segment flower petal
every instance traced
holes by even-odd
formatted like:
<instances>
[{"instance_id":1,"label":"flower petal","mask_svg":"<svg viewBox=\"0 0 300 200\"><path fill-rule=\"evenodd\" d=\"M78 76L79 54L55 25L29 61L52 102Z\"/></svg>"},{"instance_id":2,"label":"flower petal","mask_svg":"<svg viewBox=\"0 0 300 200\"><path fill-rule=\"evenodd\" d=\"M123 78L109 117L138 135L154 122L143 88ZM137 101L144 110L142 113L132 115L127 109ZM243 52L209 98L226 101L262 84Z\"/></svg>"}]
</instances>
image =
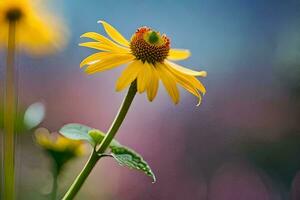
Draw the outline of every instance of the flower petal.
<instances>
[{"instance_id":1,"label":"flower petal","mask_svg":"<svg viewBox=\"0 0 300 200\"><path fill-rule=\"evenodd\" d=\"M147 90L147 96L149 101L154 101L152 100L156 97L159 85L159 77L157 71L154 66L152 67L151 65L152 70L152 74L150 80Z\"/></svg>"},{"instance_id":2,"label":"flower petal","mask_svg":"<svg viewBox=\"0 0 300 200\"><path fill-rule=\"evenodd\" d=\"M106 22L101 20L97 22L100 23L103 25L103 26L108 35L115 41L118 43L127 47L129 47L129 43L115 28Z\"/></svg>"},{"instance_id":3,"label":"flower petal","mask_svg":"<svg viewBox=\"0 0 300 200\"><path fill-rule=\"evenodd\" d=\"M203 84L195 77L182 72L183 71L179 71L174 68L170 65L168 64L171 62L167 63L169 62L164 63L167 65L168 69L169 69L176 73L177 74L182 74L182 76L184 76L192 83L195 88L199 90L204 94L206 93L206 90Z\"/></svg>"},{"instance_id":4,"label":"flower petal","mask_svg":"<svg viewBox=\"0 0 300 200\"><path fill-rule=\"evenodd\" d=\"M165 64L158 63L157 65L156 63L156 68L160 78L162 81L165 87L165 88L170 96L173 102L176 104L180 101L179 93L178 89L176 85L176 81L174 77L166 68Z\"/></svg>"},{"instance_id":5,"label":"flower petal","mask_svg":"<svg viewBox=\"0 0 300 200\"><path fill-rule=\"evenodd\" d=\"M191 79L195 77L187 75L186 75L173 69L167 65L166 64L167 69L172 73L178 83L184 88L191 93L197 97L198 97L198 101L199 99L197 106L200 105L202 97L197 88L195 84L193 79ZM199 82L197 79L196 80Z\"/></svg>"},{"instance_id":6,"label":"flower petal","mask_svg":"<svg viewBox=\"0 0 300 200\"><path fill-rule=\"evenodd\" d=\"M170 49L169 54L167 58L167 59L174 60L183 60L188 58L188 56L189 58L191 54L189 50L183 49Z\"/></svg>"},{"instance_id":7,"label":"flower petal","mask_svg":"<svg viewBox=\"0 0 300 200\"><path fill-rule=\"evenodd\" d=\"M192 76L191 75L190 79L195 87L199 90L204 94L206 93L206 90L203 84L196 78Z\"/></svg>"},{"instance_id":8,"label":"flower petal","mask_svg":"<svg viewBox=\"0 0 300 200\"><path fill-rule=\"evenodd\" d=\"M103 51L110 51L120 53L128 53L130 52L129 49L116 47L111 45L103 44L105 43L95 42L86 42L84 43L80 43L79 46L81 46L95 49Z\"/></svg>"},{"instance_id":9,"label":"flower petal","mask_svg":"<svg viewBox=\"0 0 300 200\"><path fill-rule=\"evenodd\" d=\"M140 93L144 92L146 89L151 79L152 72L151 65L147 62L146 62L141 65L143 65L142 68L139 73L137 77L137 91Z\"/></svg>"},{"instance_id":10,"label":"flower petal","mask_svg":"<svg viewBox=\"0 0 300 200\"><path fill-rule=\"evenodd\" d=\"M140 61L136 60L134 61L128 65L122 73L120 77L118 79L116 85L116 91L120 91L127 87L130 84L136 79L138 74L142 68L143 67L143 63Z\"/></svg>"},{"instance_id":11,"label":"flower petal","mask_svg":"<svg viewBox=\"0 0 300 200\"><path fill-rule=\"evenodd\" d=\"M176 70L177 70L185 74L193 76L197 76L206 77L207 75L206 71L196 71L186 68L174 63L167 60L165 60L165 63L168 64L168 65Z\"/></svg>"},{"instance_id":12,"label":"flower petal","mask_svg":"<svg viewBox=\"0 0 300 200\"><path fill-rule=\"evenodd\" d=\"M128 63L134 59L134 58L132 55L128 54L112 54L106 57L106 58L87 67L85 71L88 74L92 74L97 72L101 72L119 66L123 64Z\"/></svg>"},{"instance_id":13,"label":"flower petal","mask_svg":"<svg viewBox=\"0 0 300 200\"><path fill-rule=\"evenodd\" d=\"M82 38L89 38L106 44L112 44L110 43L116 44L114 43L110 40L104 36L98 33L94 32L87 32L83 34L79 37Z\"/></svg>"},{"instance_id":14,"label":"flower petal","mask_svg":"<svg viewBox=\"0 0 300 200\"><path fill-rule=\"evenodd\" d=\"M123 49L127 49L125 50L129 51L129 48L121 46L115 43L106 37L98 33L94 32L87 32L80 36L81 38L83 37L92 39L104 44L118 48Z\"/></svg>"},{"instance_id":15,"label":"flower petal","mask_svg":"<svg viewBox=\"0 0 300 200\"><path fill-rule=\"evenodd\" d=\"M107 56L112 55L110 54L114 54L110 52L97 52L99 53L95 53L87 57L83 60L82 61L80 64L80 68L86 65L90 65L95 63L101 60Z\"/></svg>"}]
</instances>

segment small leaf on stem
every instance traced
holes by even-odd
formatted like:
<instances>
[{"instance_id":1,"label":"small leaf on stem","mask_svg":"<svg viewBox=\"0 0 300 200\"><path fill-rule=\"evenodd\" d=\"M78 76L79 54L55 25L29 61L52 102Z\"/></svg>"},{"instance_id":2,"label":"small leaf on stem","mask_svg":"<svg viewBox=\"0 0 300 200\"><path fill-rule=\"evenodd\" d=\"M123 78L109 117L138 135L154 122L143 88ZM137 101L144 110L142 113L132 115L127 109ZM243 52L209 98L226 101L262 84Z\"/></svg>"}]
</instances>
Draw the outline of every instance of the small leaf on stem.
<instances>
[{"instance_id":1,"label":"small leaf on stem","mask_svg":"<svg viewBox=\"0 0 300 200\"><path fill-rule=\"evenodd\" d=\"M88 134L93 140L95 145L99 144L103 139L104 137L104 133L96 129L93 129L89 131Z\"/></svg>"},{"instance_id":2,"label":"small leaf on stem","mask_svg":"<svg viewBox=\"0 0 300 200\"><path fill-rule=\"evenodd\" d=\"M76 123L71 123L63 126L59 131L59 133L66 137L70 139L77 140L83 140L88 142L94 147L99 144L100 144L103 139L105 135L105 133L97 129L92 128L85 125L80 124ZM120 146L119 142L115 141L117 140L112 140L110 146L115 147L116 147Z\"/></svg>"},{"instance_id":3,"label":"small leaf on stem","mask_svg":"<svg viewBox=\"0 0 300 200\"><path fill-rule=\"evenodd\" d=\"M94 141L93 139L88 133L88 132L93 129L89 127L81 124L74 123L70 123L63 126L59 131L62 135L70 139L77 140L83 140L87 141L93 145L94 145Z\"/></svg>"},{"instance_id":4,"label":"small leaf on stem","mask_svg":"<svg viewBox=\"0 0 300 200\"><path fill-rule=\"evenodd\" d=\"M156 181L156 180L155 176L147 162L142 158L142 156L137 153L133 150L125 146L117 145L119 146L111 146L113 145L110 146L111 150L111 154L116 160L120 165L124 166L144 172L144 173L152 178L154 184Z\"/></svg>"}]
</instances>

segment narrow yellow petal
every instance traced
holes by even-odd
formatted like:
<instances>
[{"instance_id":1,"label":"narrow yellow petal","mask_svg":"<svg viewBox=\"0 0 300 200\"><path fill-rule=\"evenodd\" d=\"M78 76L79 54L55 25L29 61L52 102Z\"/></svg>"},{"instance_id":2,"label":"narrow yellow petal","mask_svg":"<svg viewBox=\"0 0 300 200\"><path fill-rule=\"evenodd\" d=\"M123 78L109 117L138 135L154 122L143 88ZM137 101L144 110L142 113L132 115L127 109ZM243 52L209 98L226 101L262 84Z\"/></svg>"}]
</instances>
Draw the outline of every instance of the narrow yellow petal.
<instances>
[{"instance_id":1,"label":"narrow yellow petal","mask_svg":"<svg viewBox=\"0 0 300 200\"><path fill-rule=\"evenodd\" d=\"M137 89L139 93L143 93L146 89L151 79L152 69L151 70L151 65L147 62L146 62L142 64L142 68L139 73L137 77Z\"/></svg>"},{"instance_id":2,"label":"narrow yellow petal","mask_svg":"<svg viewBox=\"0 0 300 200\"><path fill-rule=\"evenodd\" d=\"M169 62L164 63L169 67L169 69L173 70L176 74L180 74L180 73L185 75L191 82L195 88L199 90L204 94L206 93L206 90L203 84L195 77L189 73L189 74L178 70L169 64L171 63ZM206 71L205 74L206 76ZM184 69L186 69L185 67ZM202 72L204 72L203 70Z\"/></svg>"},{"instance_id":3,"label":"narrow yellow petal","mask_svg":"<svg viewBox=\"0 0 300 200\"><path fill-rule=\"evenodd\" d=\"M94 32L87 32L83 34L79 37L84 38L89 38L103 43L108 44L113 44L111 43L115 44L113 42L104 36L98 33Z\"/></svg>"},{"instance_id":4,"label":"narrow yellow petal","mask_svg":"<svg viewBox=\"0 0 300 200\"><path fill-rule=\"evenodd\" d=\"M120 53L128 53L130 52L129 49L123 48L119 48L115 46L109 45L103 43L97 42L86 42L84 43L80 43L79 46L81 46L95 49L103 51L110 51Z\"/></svg>"},{"instance_id":5,"label":"narrow yellow petal","mask_svg":"<svg viewBox=\"0 0 300 200\"><path fill-rule=\"evenodd\" d=\"M178 83L184 88L197 97L198 97L198 101L199 100L197 105L200 105L202 97L197 88L195 84L194 85L194 80L191 79L195 77L193 77L188 75L186 75L173 69L167 65L166 64L167 69L172 73ZM198 81L197 78L196 80Z\"/></svg>"},{"instance_id":6,"label":"narrow yellow petal","mask_svg":"<svg viewBox=\"0 0 300 200\"><path fill-rule=\"evenodd\" d=\"M106 22L104 21L99 20L101 21L98 21L99 24L100 22L103 26L108 35L116 42L127 47L129 47L129 43L115 28Z\"/></svg>"},{"instance_id":7,"label":"narrow yellow petal","mask_svg":"<svg viewBox=\"0 0 300 200\"><path fill-rule=\"evenodd\" d=\"M143 63L140 61L136 60L134 61L128 65L122 73L120 77L118 79L116 85L116 91L120 91L127 87L130 84L136 79L139 72L142 68L143 67Z\"/></svg>"},{"instance_id":8,"label":"narrow yellow petal","mask_svg":"<svg viewBox=\"0 0 300 200\"><path fill-rule=\"evenodd\" d=\"M95 49L103 51L111 51L116 50L113 47L106 44L105 44L98 42L87 42L83 43L80 43L79 46L81 46Z\"/></svg>"},{"instance_id":9,"label":"narrow yellow petal","mask_svg":"<svg viewBox=\"0 0 300 200\"><path fill-rule=\"evenodd\" d=\"M195 76L197 76L206 77L207 75L206 71L196 71L186 68L174 63L167 60L165 60L165 63L168 64L168 65L176 70L188 75Z\"/></svg>"},{"instance_id":10,"label":"narrow yellow petal","mask_svg":"<svg viewBox=\"0 0 300 200\"><path fill-rule=\"evenodd\" d=\"M149 101L153 101L157 94L158 89L159 85L159 77L157 71L153 65L153 67L151 66L152 71L149 84L147 90L147 96Z\"/></svg>"},{"instance_id":11,"label":"narrow yellow petal","mask_svg":"<svg viewBox=\"0 0 300 200\"><path fill-rule=\"evenodd\" d=\"M174 77L166 68L165 64L158 63L157 65L156 63L156 68L160 78L162 81L165 87L165 88L170 96L173 102L176 104L180 101L179 93L178 89L176 85L176 81Z\"/></svg>"},{"instance_id":12,"label":"narrow yellow petal","mask_svg":"<svg viewBox=\"0 0 300 200\"><path fill-rule=\"evenodd\" d=\"M183 49L170 49L169 54L167 58L167 59L174 60L183 60L188 58L188 56L189 58L191 54L189 50Z\"/></svg>"},{"instance_id":13,"label":"narrow yellow petal","mask_svg":"<svg viewBox=\"0 0 300 200\"><path fill-rule=\"evenodd\" d=\"M196 78L192 76L190 78L194 86L204 94L206 93L206 90L203 84Z\"/></svg>"},{"instance_id":14,"label":"narrow yellow petal","mask_svg":"<svg viewBox=\"0 0 300 200\"><path fill-rule=\"evenodd\" d=\"M132 55L128 54L113 54L111 55L106 57L105 59L101 60L98 62L87 67L85 71L88 74L92 74L97 72L101 72L121 65L124 64L128 63L134 59L134 58Z\"/></svg>"},{"instance_id":15,"label":"narrow yellow petal","mask_svg":"<svg viewBox=\"0 0 300 200\"><path fill-rule=\"evenodd\" d=\"M115 43L106 37L98 33L94 32L87 32L80 36L81 38L83 37L92 39L104 44L115 47L116 48L124 49L128 51L129 51L129 48L121 46Z\"/></svg>"},{"instance_id":16,"label":"narrow yellow petal","mask_svg":"<svg viewBox=\"0 0 300 200\"><path fill-rule=\"evenodd\" d=\"M80 64L80 68L86 65L90 65L95 63L101 60L107 56L112 55L110 54L114 54L110 52L97 52L99 53L95 53L87 57L83 60L82 61Z\"/></svg>"}]
</instances>

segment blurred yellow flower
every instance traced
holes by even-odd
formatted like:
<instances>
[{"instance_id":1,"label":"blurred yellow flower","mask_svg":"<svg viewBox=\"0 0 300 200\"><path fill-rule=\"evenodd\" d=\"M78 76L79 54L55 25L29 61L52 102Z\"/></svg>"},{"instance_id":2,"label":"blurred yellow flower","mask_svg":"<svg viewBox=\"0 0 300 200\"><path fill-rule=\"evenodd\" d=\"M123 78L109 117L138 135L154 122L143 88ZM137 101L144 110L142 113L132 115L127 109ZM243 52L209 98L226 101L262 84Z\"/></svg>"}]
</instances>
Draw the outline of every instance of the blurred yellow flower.
<instances>
[{"instance_id":1,"label":"blurred yellow flower","mask_svg":"<svg viewBox=\"0 0 300 200\"><path fill-rule=\"evenodd\" d=\"M39 2L39 0L0 0L0 45L7 45L8 38L9 34L9 25L14 22L16 37L17 45L19 46L28 53L35 55L50 53L57 49L62 47L65 43L66 39L66 28L62 25L60 20L56 17L47 13L41 6L43 2Z\"/></svg>"},{"instance_id":2,"label":"blurred yellow flower","mask_svg":"<svg viewBox=\"0 0 300 200\"><path fill-rule=\"evenodd\" d=\"M52 133L50 134L48 130L44 128L40 128L35 131L35 136L37 144L42 148L47 151L52 153L61 154L66 154L70 156L70 158L78 156L83 155L85 151L84 144L83 142L79 141L72 140L64 137L56 133Z\"/></svg>"},{"instance_id":3,"label":"blurred yellow flower","mask_svg":"<svg viewBox=\"0 0 300 200\"><path fill-rule=\"evenodd\" d=\"M178 84L194 95L199 98L199 105L201 101L201 93L205 95L206 89L196 77L206 77L207 73L204 71L196 71L185 68L171 61L187 59L190 55L189 50L179 49L174 49L170 48L170 39L165 35L146 27L138 28L129 41L122 36L116 29L106 22L102 21L99 21L103 26L108 36L113 40L111 40L104 36L94 32L88 32L80 36L95 40L96 41L81 43L80 45L102 51L91 55L83 60L80 65L82 67L87 65L86 73L91 74L114 68L123 64L128 64L128 67L123 71L116 84L116 90L121 91L137 79L137 89L139 93L147 92L148 100L152 101L155 97L157 93L159 85L159 80L161 80L172 100L176 105L180 99L177 84Z\"/></svg>"}]
</instances>

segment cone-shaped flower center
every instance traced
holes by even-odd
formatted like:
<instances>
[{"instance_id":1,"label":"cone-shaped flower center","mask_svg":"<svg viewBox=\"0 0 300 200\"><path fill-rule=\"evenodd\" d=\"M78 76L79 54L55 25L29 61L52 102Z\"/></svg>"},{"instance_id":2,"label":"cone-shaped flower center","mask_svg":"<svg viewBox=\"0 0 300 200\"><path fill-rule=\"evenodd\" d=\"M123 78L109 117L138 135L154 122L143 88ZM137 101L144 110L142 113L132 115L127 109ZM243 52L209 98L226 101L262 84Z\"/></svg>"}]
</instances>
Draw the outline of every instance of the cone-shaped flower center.
<instances>
[{"instance_id":1,"label":"cone-shaped flower center","mask_svg":"<svg viewBox=\"0 0 300 200\"><path fill-rule=\"evenodd\" d=\"M135 33L132 37L131 39L130 46L132 53L136 58L136 59L141 60L144 62L152 63L153 64L157 62L162 62L168 55L170 48L170 42L169 38L166 37L166 35L162 35L158 32L154 31L151 29L147 27L140 27Z\"/></svg>"},{"instance_id":2,"label":"cone-shaped flower center","mask_svg":"<svg viewBox=\"0 0 300 200\"><path fill-rule=\"evenodd\" d=\"M22 10L19 8L17 7L13 7L11 8L6 11L6 15L5 16L7 21L17 21L21 19L23 15Z\"/></svg>"}]
</instances>

